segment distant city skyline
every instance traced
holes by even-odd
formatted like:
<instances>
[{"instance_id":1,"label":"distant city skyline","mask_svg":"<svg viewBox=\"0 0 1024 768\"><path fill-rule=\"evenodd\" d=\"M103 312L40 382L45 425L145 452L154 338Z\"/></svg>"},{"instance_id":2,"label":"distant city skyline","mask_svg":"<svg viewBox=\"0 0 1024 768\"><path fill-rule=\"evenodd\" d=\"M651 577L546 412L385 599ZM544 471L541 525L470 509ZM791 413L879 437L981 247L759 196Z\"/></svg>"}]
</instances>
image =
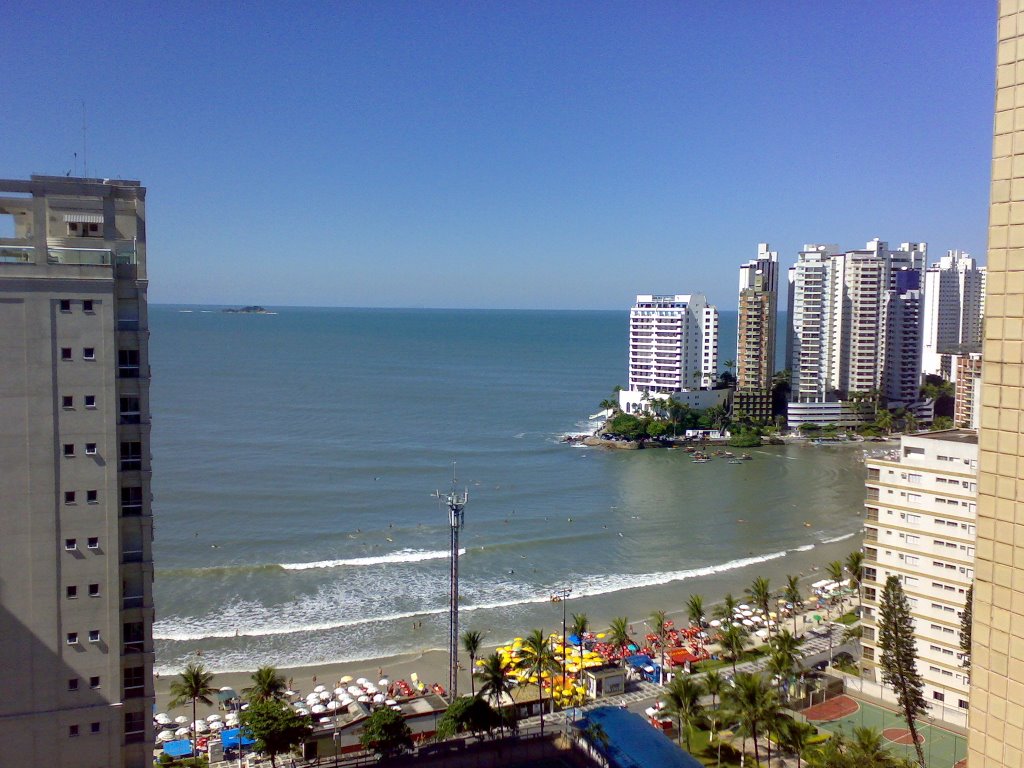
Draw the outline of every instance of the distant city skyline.
<instances>
[{"instance_id":1,"label":"distant city skyline","mask_svg":"<svg viewBox=\"0 0 1024 768\"><path fill-rule=\"evenodd\" d=\"M451 3L254 6L241 15L228 7L95 7L87 15L67 2L9 9L0 37L7 117L0 125L0 177L71 173L99 178L144 178L149 189L150 299L158 303L336 306L627 309L638 293L702 292L724 312L736 310L736 265L756 257L758 242L769 242L787 268L805 243L828 242L850 250L870 240L927 242L933 258L957 248L984 262L992 127L995 8L983 3L733 6L522 4L500 7ZM53 32L73 17L75 33L52 45Z\"/></svg>"}]
</instances>

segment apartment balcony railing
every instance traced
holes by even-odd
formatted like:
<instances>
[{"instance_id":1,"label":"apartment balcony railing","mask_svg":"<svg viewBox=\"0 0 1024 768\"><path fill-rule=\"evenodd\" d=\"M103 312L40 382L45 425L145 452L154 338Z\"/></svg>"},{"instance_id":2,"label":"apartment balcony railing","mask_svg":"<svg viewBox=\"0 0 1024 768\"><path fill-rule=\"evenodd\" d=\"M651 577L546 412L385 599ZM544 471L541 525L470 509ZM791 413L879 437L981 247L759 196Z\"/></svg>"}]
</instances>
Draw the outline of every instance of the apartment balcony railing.
<instances>
[{"instance_id":1,"label":"apartment balcony railing","mask_svg":"<svg viewBox=\"0 0 1024 768\"><path fill-rule=\"evenodd\" d=\"M122 598L122 605L123 609L143 608L145 603L145 595L133 595L131 596L126 596Z\"/></svg>"},{"instance_id":2,"label":"apartment balcony railing","mask_svg":"<svg viewBox=\"0 0 1024 768\"><path fill-rule=\"evenodd\" d=\"M113 261L113 252L109 249L58 247L49 247L47 261L51 264L80 265L89 266L110 266Z\"/></svg>"},{"instance_id":3,"label":"apartment balcony railing","mask_svg":"<svg viewBox=\"0 0 1024 768\"><path fill-rule=\"evenodd\" d=\"M141 365L118 365L118 377L123 379L127 378L128 379L140 378Z\"/></svg>"},{"instance_id":4,"label":"apartment balcony railing","mask_svg":"<svg viewBox=\"0 0 1024 768\"><path fill-rule=\"evenodd\" d=\"M121 563L140 563L144 561L144 550L127 550L122 552L121 559Z\"/></svg>"},{"instance_id":5,"label":"apartment balcony railing","mask_svg":"<svg viewBox=\"0 0 1024 768\"><path fill-rule=\"evenodd\" d=\"M142 731L125 732L124 743L126 744L141 743L146 741L146 735L144 730Z\"/></svg>"},{"instance_id":6,"label":"apartment balcony railing","mask_svg":"<svg viewBox=\"0 0 1024 768\"><path fill-rule=\"evenodd\" d=\"M124 691L124 699L144 698L146 695L145 685L140 686L125 686ZM126 742L129 735L126 733Z\"/></svg>"},{"instance_id":7,"label":"apartment balcony railing","mask_svg":"<svg viewBox=\"0 0 1024 768\"><path fill-rule=\"evenodd\" d=\"M145 640L136 640L134 641L125 641L122 646L123 655L127 655L147 653Z\"/></svg>"},{"instance_id":8,"label":"apartment balcony railing","mask_svg":"<svg viewBox=\"0 0 1024 768\"><path fill-rule=\"evenodd\" d=\"M138 503L122 504L121 507L121 517L138 517L142 515L143 509L143 504L139 501Z\"/></svg>"},{"instance_id":9,"label":"apartment balcony railing","mask_svg":"<svg viewBox=\"0 0 1024 768\"><path fill-rule=\"evenodd\" d=\"M31 246L0 246L0 263L33 263L35 248Z\"/></svg>"},{"instance_id":10,"label":"apartment balcony railing","mask_svg":"<svg viewBox=\"0 0 1024 768\"><path fill-rule=\"evenodd\" d=\"M120 460L120 471L136 471L142 469L142 462L141 457L125 457Z\"/></svg>"}]
</instances>

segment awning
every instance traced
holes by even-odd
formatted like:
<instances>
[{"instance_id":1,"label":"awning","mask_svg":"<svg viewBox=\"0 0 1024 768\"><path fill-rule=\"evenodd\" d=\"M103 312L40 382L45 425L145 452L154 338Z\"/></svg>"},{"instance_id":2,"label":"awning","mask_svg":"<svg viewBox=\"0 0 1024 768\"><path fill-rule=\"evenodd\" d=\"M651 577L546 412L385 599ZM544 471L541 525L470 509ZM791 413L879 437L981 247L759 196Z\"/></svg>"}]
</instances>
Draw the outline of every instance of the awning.
<instances>
[{"instance_id":1,"label":"awning","mask_svg":"<svg viewBox=\"0 0 1024 768\"><path fill-rule=\"evenodd\" d=\"M192 756L192 748L191 741L187 739L166 742L163 747L163 751L172 757Z\"/></svg>"},{"instance_id":2,"label":"awning","mask_svg":"<svg viewBox=\"0 0 1024 768\"><path fill-rule=\"evenodd\" d=\"M104 223L104 218L102 213L69 213L64 215L64 223L91 223L100 224Z\"/></svg>"}]
</instances>

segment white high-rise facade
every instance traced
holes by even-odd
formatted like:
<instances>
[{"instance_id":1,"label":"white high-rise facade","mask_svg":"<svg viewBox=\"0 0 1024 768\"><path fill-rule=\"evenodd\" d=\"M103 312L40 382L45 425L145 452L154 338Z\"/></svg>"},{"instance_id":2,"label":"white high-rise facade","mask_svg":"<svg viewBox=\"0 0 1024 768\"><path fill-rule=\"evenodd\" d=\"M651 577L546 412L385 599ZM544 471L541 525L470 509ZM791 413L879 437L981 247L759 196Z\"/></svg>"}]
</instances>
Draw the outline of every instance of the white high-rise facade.
<instances>
[{"instance_id":1,"label":"white high-rise facade","mask_svg":"<svg viewBox=\"0 0 1024 768\"><path fill-rule=\"evenodd\" d=\"M925 274L924 292L922 372L926 374L942 375L941 352L966 353L980 351L986 278L986 269L977 265L975 260L963 251L951 250L936 263L929 267Z\"/></svg>"},{"instance_id":2,"label":"white high-rise facade","mask_svg":"<svg viewBox=\"0 0 1024 768\"><path fill-rule=\"evenodd\" d=\"M635 306L630 310L629 389L621 393L624 411L633 411L641 396L662 397L675 393L712 388L717 378L719 321L717 308L709 304L704 294L683 294L679 295L637 295Z\"/></svg>"}]
</instances>

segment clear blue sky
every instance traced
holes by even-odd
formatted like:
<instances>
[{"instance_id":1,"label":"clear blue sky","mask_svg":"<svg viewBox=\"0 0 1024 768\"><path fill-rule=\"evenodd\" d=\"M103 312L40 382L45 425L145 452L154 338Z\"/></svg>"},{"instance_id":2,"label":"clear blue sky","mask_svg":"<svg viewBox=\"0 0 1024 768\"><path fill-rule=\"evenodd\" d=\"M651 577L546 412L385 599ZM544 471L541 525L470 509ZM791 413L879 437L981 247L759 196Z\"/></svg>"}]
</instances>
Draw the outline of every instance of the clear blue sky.
<instances>
[{"instance_id":1,"label":"clear blue sky","mask_svg":"<svg viewBox=\"0 0 1024 768\"><path fill-rule=\"evenodd\" d=\"M82 167L82 98L87 102L89 175L140 179L148 187L151 301L189 303L558 308L626 308L639 292L704 292L724 310L735 310L736 268L768 240L788 266L803 242L834 242L851 249L873 238L928 241L933 258L953 247L984 255L994 86L995 0L901 2L480 2L248 3L227 3L11 4L0 25L3 118L0 122L0 177L59 174Z\"/></svg>"}]
</instances>

